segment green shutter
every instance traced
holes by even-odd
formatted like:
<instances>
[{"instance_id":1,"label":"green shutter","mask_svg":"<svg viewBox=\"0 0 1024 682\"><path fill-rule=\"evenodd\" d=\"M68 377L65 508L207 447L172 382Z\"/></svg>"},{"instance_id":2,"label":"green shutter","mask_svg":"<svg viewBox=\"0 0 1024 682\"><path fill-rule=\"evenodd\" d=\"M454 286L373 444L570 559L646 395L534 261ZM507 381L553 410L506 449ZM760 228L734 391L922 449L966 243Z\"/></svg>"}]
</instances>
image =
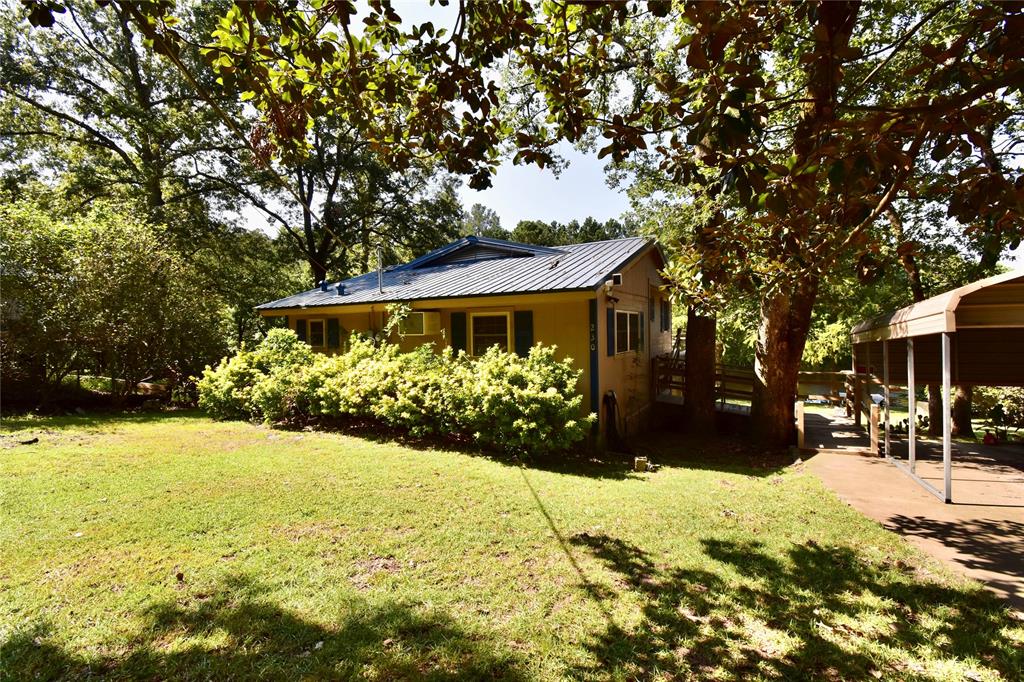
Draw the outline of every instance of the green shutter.
<instances>
[{"instance_id":1,"label":"green shutter","mask_svg":"<svg viewBox=\"0 0 1024 682\"><path fill-rule=\"evenodd\" d=\"M456 353L467 350L467 317L465 312L453 312L451 315L451 344L453 349Z\"/></svg>"},{"instance_id":2,"label":"green shutter","mask_svg":"<svg viewBox=\"0 0 1024 682\"><path fill-rule=\"evenodd\" d=\"M639 312L639 328L638 332L639 336L638 341L638 350L644 350L645 334L645 317L643 312Z\"/></svg>"},{"instance_id":3,"label":"green shutter","mask_svg":"<svg viewBox=\"0 0 1024 682\"><path fill-rule=\"evenodd\" d=\"M295 331L297 336L300 341L307 341L307 320L303 319L297 319L296 324Z\"/></svg>"},{"instance_id":4,"label":"green shutter","mask_svg":"<svg viewBox=\"0 0 1024 682\"><path fill-rule=\"evenodd\" d=\"M614 308L607 308L607 356L615 356L615 312Z\"/></svg>"},{"instance_id":5,"label":"green shutter","mask_svg":"<svg viewBox=\"0 0 1024 682\"><path fill-rule=\"evenodd\" d=\"M340 345L340 328L338 319L332 318L327 320L327 345L331 348L338 348Z\"/></svg>"},{"instance_id":6,"label":"green shutter","mask_svg":"<svg viewBox=\"0 0 1024 682\"><path fill-rule=\"evenodd\" d=\"M288 316L283 316L284 324L285 329L290 329L289 318Z\"/></svg>"},{"instance_id":7,"label":"green shutter","mask_svg":"<svg viewBox=\"0 0 1024 682\"><path fill-rule=\"evenodd\" d=\"M526 357L529 353L530 348L533 346L533 322L532 311L514 311L514 341L516 354L522 357Z\"/></svg>"}]
</instances>

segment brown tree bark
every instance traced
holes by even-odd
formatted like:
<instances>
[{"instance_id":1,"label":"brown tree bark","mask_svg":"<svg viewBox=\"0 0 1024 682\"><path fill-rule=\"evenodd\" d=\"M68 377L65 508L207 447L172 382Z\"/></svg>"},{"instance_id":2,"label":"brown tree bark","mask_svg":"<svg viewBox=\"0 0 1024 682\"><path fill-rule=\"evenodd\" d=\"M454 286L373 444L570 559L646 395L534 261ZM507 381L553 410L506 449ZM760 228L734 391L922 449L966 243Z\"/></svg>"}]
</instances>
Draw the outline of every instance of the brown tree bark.
<instances>
[{"instance_id":1,"label":"brown tree bark","mask_svg":"<svg viewBox=\"0 0 1024 682\"><path fill-rule=\"evenodd\" d=\"M972 423L972 398L973 390L971 386L956 386L953 393L952 408L952 435L965 438L971 438L975 436Z\"/></svg>"},{"instance_id":2,"label":"brown tree bark","mask_svg":"<svg viewBox=\"0 0 1024 682\"><path fill-rule=\"evenodd\" d=\"M928 392L928 405L929 421L927 433L929 437L940 437L944 434L942 433L943 413L943 404L941 392L941 385L937 384L929 384L927 388Z\"/></svg>"},{"instance_id":3,"label":"brown tree bark","mask_svg":"<svg viewBox=\"0 0 1024 682\"><path fill-rule=\"evenodd\" d=\"M717 317L712 314L704 314L691 304L687 313L685 370L684 389L684 413L687 427L694 432L712 432L715 427L715 380L716 358L716 335Z\"/></svg>"},{"instance_id":4,"label":"brown tree bark","mask_svg":"<svg viewBox=\"0 0 1024 682\"><path fill-rule=\"evenodd\" d=\"M793 444L795 435L794 406L800 364L809 328L818 286L818 278L807 278L792 291L777 293L761 304L761 321L755 353L755 374L751 415L753 437L765 446L778 447Z\"/></svg>"},{"instance_id":5,"label":"brown tree bark","mask_svg":"<svg viewBox=\"0 0 1024 682\"><path fill-rule=\"evenodd\" d=\"M913 243L905 241L905 234L902 219L891 205L887 210L888 217L893 228L897 243L900 262L908 277L912 298L915 303L924 301L927 297L923 284L919 265L914 254ZM927 431L927 435L931 437L941 437L943 412L941 389L938 384L927 385L929 422ZM916 414L910 417L916 419Z\"/></svg>"},{"instance_id":6,"label":"brown tree bark","mask_svg":"<svg viewBox=\"0 0 1024 682\"><path fill-rule=\"evenodd\" d=\"M799 368L810 324L820 277L811 273L800 273L788 286L763 298L761 302L761 320L755 356L755 378L751 413L753 435L769 448L794 443L794 408ZM818 160L821 148L829 144L838 106L838 95L843 77L843 58L839 53L849 45L861 2L849 0L841 2L821 2L812 16L817 53L807 67L807 104L795 127L794 150L798 162ZM788 237L780 237L780 242L794 241L798 243L813 231L817 220L812 214L796 212L787 226ZM799 188L799 201L811 205L822 200L814 173L797 176L793 184Z\"/></svg>"}]
</instances>

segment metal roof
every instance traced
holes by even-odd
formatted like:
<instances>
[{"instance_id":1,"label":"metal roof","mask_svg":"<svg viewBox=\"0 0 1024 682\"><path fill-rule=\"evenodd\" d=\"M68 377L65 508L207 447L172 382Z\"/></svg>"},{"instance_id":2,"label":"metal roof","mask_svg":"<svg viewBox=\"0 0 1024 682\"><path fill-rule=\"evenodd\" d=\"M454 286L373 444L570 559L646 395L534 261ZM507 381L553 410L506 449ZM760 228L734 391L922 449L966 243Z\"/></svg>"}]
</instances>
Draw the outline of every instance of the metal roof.
<instances>
[{"instance_id":1,"label":"metal roof","mask_svg":"<svg viewBox=\"0 0 1024 682\"><path fill-rule=\"evenodd\" d=\"M467 236L402 265L385 268L383 274L383 294L378 289L378 273L374 271L343 281L345 295L337 294L338 281L329 285L326 291L317 288L257 306L257 310L380 303L428 299L595 290L630 261L649 248L656 248L652 240L636 237L555 247L545 247L482 237ZM470 261L453 258L458 251L475 251L484 255ZM495 257L494 251L505 252L505 257Z\"/></svg>"},{"instance_id":2,"label":"metal roof","mask_svg":"<svg viewBox=\"0 0 1024 682\"><path fill-rule=\"evenodd\" d=\"M914 337L931 334L954 332L959 328L1012 328L1024 325L1024 270L1015 270L965 285L885 315L866 320L852 327L852 339L855 344L881 340Z\"/></svg>"}]
</instances>

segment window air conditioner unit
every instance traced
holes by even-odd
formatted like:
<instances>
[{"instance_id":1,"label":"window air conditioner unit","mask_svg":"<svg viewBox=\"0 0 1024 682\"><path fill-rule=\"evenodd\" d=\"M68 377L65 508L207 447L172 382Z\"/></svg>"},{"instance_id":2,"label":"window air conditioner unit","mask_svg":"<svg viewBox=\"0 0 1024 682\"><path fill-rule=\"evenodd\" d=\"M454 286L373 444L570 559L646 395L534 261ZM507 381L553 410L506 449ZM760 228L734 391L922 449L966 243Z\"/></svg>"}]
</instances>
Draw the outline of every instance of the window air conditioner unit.
<instances>
[{"instance_id":1,"label":"window air conditioner unit","mask_svg":"<svg viewBox=\"0 0 1024 682\"><path fill-rule=\"evenodd\" d=\"M401 334L408 336L415 336L434 335L439 333L441 328L440 313L432 311L414 311L409 313L400 326Z\"/></svg>"}]
</instances>

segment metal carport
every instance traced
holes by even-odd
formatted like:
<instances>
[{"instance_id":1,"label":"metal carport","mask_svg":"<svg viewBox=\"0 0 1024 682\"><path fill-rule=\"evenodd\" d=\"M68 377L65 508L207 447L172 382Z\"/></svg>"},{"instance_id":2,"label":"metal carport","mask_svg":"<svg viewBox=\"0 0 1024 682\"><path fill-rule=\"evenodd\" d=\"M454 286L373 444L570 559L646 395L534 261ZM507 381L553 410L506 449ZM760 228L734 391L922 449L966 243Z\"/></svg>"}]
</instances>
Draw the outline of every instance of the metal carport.
<instances>
[{"instance_id":1,"label":"metal carport","mask_svg":"<svg viewBox=\"0 0 1024 682\"><path fill-rule=\"evenodd\" d=\"M952 502L951 385L1024 386L1024 270L1017 270L971 283L888 314L861 322L852 329L854 371L860 363L871 368L872 362L882 361L885 402L885 453L887 458L902 468L927 489L948 503ZM943 403L943 453L944 491L939 491L915 474L915 383L941 384ZM890 456L890 385L907 385L910 417L908 421L908 468Z\"/></svg>"}]
</instances>

